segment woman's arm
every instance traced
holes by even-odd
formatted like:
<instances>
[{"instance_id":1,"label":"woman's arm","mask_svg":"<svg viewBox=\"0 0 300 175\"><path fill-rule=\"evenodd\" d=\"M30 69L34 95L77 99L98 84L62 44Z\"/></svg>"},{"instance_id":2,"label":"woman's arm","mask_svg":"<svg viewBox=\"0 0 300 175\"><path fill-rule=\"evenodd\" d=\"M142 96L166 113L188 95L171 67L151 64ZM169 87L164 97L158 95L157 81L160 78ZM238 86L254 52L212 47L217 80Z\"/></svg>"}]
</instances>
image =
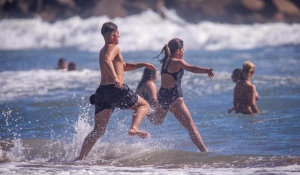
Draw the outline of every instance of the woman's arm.
<instances>
[{"instance_id":1,"label":"woman's arm","mask_svg":"<svg viewBox=\"0 0 300 175\"><path fill-rule=\"evenodd\" d=\"M153 98L153 100L157 101L157 88L154 82L153 81L149 81L147 82L148 90L149 94L148 95Z\"/></svg>"},{"instance_id":2,"label":"woman's arm","mask_svg":"<svg viewBox=\"0 0 300 175\"><path fill-rule=\"evenodd\" d=\"M193 73L205 74L209 74L208 75L211 79L214 75L213 70L215 69L211 68L205 68L197 66L191 65L184 61L184 60L181 59L176 61L178 61L178 64L180 68Z\"/></svg>"},{"instance_id":3,"label":"woman's arm","mask_svg":"<svg viewBox=\"0 0 300 175\"><path fill-rule=\"evenodd\" d=\"M250 106L254 114L255 113L259 113L259 112L256 102L257 97L257 93L255 85L252 85L251 89L250 87L250 92L249 92L251 95L251 99Z\"/></svg>"},{"instance_id":4,"label":"woman's arm","mask_svg":"<svg viewBox=\"0 0 300 175\"><path fill-rule=\"evenodd\" d=\"M147 93L147 94L149 98L148 101L149 99L148 103L152 106L156 106L158 105L157 96L157 88L155 84L152 80L149 80L145 85L144 89L146 90L143 92Z\"/></svg>"},{"instance_id":5,"label":"woman's arm","mask_svg":"<svg viewBox=\"0 0 300 175\"><path fill-rule=\"evenodd\" d=\"M234 110L238 109L239 99L238 101L239 97L238 94L238 90L236 86L234 89L234 101L233 99L234 108L233 106Z\"/></svg>"}]
</instances>

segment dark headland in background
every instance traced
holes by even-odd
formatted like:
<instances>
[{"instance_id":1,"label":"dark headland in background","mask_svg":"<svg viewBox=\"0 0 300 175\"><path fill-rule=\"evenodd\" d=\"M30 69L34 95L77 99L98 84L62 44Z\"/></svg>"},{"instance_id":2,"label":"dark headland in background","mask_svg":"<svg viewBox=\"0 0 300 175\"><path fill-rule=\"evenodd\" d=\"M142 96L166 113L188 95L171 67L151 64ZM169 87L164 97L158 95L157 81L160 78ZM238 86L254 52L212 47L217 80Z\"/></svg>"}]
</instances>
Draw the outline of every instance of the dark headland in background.
<instances>
[{"instance_id":1,"label":"dark headland in background","mask_svg":"<svg viewBox=\"0 0 300 175\"><path fill-rule=\"evenodd\" d=\"M45 21L52 22L69 18L75 16L79 16L83 18L106 15L111 18L118 17L125 17L127 16L141 13L146 10L151 9L164 17L163 8L176 10L177 14L188 22L195 23L207 21L236 24L243 24L262 23L275 22L298 23L300 22L300 0L0 0L0 19L15 18L23 18L21 19L32 18L38 16Z\"/></svg>"}]
</instances>

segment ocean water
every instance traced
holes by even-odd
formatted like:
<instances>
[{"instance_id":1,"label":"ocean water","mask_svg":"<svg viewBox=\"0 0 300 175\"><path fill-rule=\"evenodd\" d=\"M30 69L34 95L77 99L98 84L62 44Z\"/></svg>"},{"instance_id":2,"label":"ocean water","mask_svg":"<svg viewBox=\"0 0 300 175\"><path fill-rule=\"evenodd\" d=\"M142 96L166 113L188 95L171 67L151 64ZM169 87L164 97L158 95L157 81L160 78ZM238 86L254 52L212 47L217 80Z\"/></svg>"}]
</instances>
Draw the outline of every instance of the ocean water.
<instances>
[{"instance_id":1,"label":"ocean water","mask_svg":"<svg viewBox=\"0 0 300 175\"><path fill-rule=\"evenodd\" d=\"M173 174L300 174L300 70L300 25L280 23L242 25L218 24L206 21L196 24L190 24L181 19L172 11L166 11L168 18L162 19L153 12L148 11L140 15L111 19L104 16L86 19L75 18L50 24L43 22L39 19L21 20L10 19L0 21L0 110L0 174ZM78 155L85 137L92 130L94 108L89 104L88 99L98 86L100 79L98 60L98 53L103 44L100 29L102 23L109 20L118 24L121 33L120 47L126 62L150 62L160 68L160 64L153 58L159 53L164 44L174 37L178 37L184 40L186 52L184 58L188 63L215 69L215 77L210 79L205 75L194 74L185 72L182 84L184 98L196 125L209 151L202 154L191 141L186 131L170 112L161 126L153 126L146 117L139 128L152 134L147 140L127 135L131 120L132 111L115 109L104 136L99 139L89 154L83 161L72 162ZM233 92L234 84L231 79L232 70L239 67L248 59L256 65L256 72L252 80L256 86L260 96L258 103L260 113L255 115L227 114L227 110L233 105ZM78 70L70 72L56 70L57 59L61 57L76 62ZM143 69L125 73L125 83L134 90L141 78ZM160 77L155 82L160 87Z\"/></svg>"}]
</instances>

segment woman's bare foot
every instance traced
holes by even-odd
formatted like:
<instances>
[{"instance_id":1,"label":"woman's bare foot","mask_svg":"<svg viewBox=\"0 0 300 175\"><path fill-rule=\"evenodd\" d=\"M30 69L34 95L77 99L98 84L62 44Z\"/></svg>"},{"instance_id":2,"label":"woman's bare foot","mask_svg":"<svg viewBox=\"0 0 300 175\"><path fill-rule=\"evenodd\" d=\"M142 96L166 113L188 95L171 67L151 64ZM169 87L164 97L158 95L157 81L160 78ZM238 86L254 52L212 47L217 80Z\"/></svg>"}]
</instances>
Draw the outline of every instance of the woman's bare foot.
<instances>
[{"instance_id":1,"label":"woman's bare foot","mask_svg":"<svg viewBox=\"0 0 300 175\"><path fill-rule=\"evenodd\" d=\"M132 129L130 129L128 133L128 134L132 136L137 135L139 137L143 138L143 139L147 138L150 134L146 132Z\"/></svg>"}]
</instances>

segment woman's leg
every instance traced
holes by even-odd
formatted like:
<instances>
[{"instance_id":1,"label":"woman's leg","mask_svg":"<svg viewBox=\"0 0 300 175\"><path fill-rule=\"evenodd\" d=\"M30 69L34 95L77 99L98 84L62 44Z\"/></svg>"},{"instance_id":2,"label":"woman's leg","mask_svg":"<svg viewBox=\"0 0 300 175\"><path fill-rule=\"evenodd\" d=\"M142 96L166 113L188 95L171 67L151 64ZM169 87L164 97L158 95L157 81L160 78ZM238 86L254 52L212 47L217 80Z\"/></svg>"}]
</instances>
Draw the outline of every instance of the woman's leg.
<instances>
[{"instance_id":1,"label":"woman's leg","mask_svg":"<svg viewBox=\"0 0 300 175\"><path fill-rule=\"evenodd\" d=\"M150 122L155 125L161 125L163 122L165 118L168 111L168 108L167 110L161 107L158 103L158 101L155 105L155 107L154 111L148 112L147 116Z\"/></svg>"},{"instance_id":2,"label":"woman's leg","mask_svg":"<svg viewBox=\"0 0 300 175\"><path fill-rule=\"evenodd\" d=\"M177 119L185 128L188 132L190 137L193 142L198 148L199 150L203 152L207 152L207 149L203 142L201 137L198 131L196 126L193 121L190 113L184 102L183 98L181 97L177 99L171 104L169 109L174 115Z\"/></svg>"}]
</instances>

